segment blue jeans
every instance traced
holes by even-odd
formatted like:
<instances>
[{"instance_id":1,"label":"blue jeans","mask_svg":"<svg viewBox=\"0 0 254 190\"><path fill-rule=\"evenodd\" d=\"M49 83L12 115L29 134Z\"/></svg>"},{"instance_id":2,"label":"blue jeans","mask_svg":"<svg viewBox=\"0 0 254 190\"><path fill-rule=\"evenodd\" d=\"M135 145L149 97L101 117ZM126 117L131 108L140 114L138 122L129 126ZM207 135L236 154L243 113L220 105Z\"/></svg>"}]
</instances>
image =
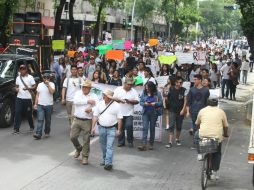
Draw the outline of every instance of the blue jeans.
<instances>
[{"instance_id":1,"label":"blue jeans","mask_svg":"<svg viewBox=\"0 0 254 190\"><path fill-rule=\"evenodd\" d=\"M192 125L193 133L194 135L197 130L197 128L195 122L196 122L198 113L191 113Z\"/></svg>"},{"instance_id":2,"label":"blue jeans","mask_svg":"<svg viewBox=\"0 0 254 190\"><path fill-rule=\"evenodd\" d=\"M53 105L46 106L40 105L38 105L37 108L37 121L38 119L37 123L36 134L40 135L41 137L42 135L42 133L44 121L45 119L45 128L44 130L45 134L49 134L50 132L51 120L51 116L53 109Z\"/></svg>"},{"instance_id":3,"label":"blue jeans","mask_svg":"<svg viewBox=\"0 0 254 190\"><path fill-rule=\"evenodd\" d=\"M125 128L127 131L127 139L128 143L133 143L133 116L124 116L123 119L123 125L121 131L121 133L118 139L118 144L121 145L125 145Z\"/></svg>"},{"instance_id":4,"label":"blue jeans","mask_svg":"<svg viewBox=\"0 0 254 190\"><path fill-rule=\"evenodd\" d=\"M225 85L226 87L226 97L228 97L229 93L229 80L227 79L223 79L222 82L222 88L221 86L222 93L222 97L223 99L225 95L224 90L225 92Z\"/></svg>"},{"instance_id":5,"label":"blue jeans","mask_svg":"<svg viewBox=\"0 0 254 190\"><path fill-rule=\"evenodd\" d=\"M143 114L142 118L143 122L143 135L142 140L144 145L148 144L147 143L148 130L150 127L150 138L149 142L152 146L153 145L155 137L155 130L156 122L158 117L156 113L156 110L146 110Z\"/></svg>"},{"instance_id":6,"label":"blue jeans","mask_svg":"<svg viewBox=\"0 0 254 190\"><path fill-rule=\"evenodd\" d=\"M115 139L116 129L116 127L106 128L99 125L99 133L100 143L103 155L103 161L105 164L106 165L112 165L113 157L113 147Z\"/></svg>"}]
</instances>

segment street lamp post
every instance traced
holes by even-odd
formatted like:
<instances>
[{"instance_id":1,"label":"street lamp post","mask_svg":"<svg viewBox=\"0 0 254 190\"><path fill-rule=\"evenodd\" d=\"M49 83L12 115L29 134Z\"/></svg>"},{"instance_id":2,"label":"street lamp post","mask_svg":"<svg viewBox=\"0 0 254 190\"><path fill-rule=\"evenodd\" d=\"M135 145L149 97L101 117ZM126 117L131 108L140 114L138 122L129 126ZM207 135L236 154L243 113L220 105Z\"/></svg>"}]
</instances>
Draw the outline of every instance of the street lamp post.
<instances>
[{"instance_id":1,"label":"street lamp post","mask_svg":"<svg viewBox=\"0 0 254 190\"><path fill-rule=\"evenodd\" d=\"M133 27L134 16L135 10L136 0L134 0L132 10L132 14L131 27L131 41L133 41L133 29L134 25Z\"/></svg>"}]
</instances>

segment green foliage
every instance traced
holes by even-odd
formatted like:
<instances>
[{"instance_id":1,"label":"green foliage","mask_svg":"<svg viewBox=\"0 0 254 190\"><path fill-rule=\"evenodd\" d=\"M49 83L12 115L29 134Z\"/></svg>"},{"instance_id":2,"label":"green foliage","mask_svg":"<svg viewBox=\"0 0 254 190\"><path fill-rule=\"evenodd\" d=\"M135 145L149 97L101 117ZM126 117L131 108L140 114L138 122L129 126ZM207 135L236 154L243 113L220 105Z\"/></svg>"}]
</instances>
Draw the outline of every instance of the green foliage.
<instances>
[{"instance_id":1,"label":"green foliage","mask_svg":"<svg viewBox=\"0 0 254 190\"><path fill-rule=\"evenodd\" d=\"M241 29L240 24L240 19L241 15L239 10L226 10L224 9L224 5L232 5L234 4L234 0L225 0L224 2L220 0L214 0L212 1L206 1L200 2L200 12L203 19L201 20L200 25L204 35L204 38L210 37L211 35L215 35L218 37L224 37L226 34L228 38L230 34L233 30L237 30L239 33Z\"/></svg>"}]
</instances>

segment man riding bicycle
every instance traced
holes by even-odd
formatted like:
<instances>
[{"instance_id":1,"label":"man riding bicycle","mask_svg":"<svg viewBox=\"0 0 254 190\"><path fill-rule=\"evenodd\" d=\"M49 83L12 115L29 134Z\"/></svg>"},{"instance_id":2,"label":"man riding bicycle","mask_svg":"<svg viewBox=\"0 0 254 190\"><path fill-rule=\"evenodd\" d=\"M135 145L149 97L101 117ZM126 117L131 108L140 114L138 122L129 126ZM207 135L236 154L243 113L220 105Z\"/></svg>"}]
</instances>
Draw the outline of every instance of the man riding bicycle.
<instances>
[{"instance_id":1,"label":"man riding bicycle","mask_svg":"<svg viewBox=\"0 0 254 190\"><path fill-rule=\"evenodd\" d=\"M214 99L208 99L208 106L200 110L197 117L196 123L195 123L199 129L199 138L201 139L205 137L208 138L214 138L218 139L219 142L218 151L214 153L212 153L211 165L212 169L211 179L219 179L219 177L217 171L218 171L220 167L221 157L221 147L223 139L223 137L228 137L228 124L227 117L225 113L222 109L218 108L218 99L212 98Z\"/></svg>"}]
</instances>

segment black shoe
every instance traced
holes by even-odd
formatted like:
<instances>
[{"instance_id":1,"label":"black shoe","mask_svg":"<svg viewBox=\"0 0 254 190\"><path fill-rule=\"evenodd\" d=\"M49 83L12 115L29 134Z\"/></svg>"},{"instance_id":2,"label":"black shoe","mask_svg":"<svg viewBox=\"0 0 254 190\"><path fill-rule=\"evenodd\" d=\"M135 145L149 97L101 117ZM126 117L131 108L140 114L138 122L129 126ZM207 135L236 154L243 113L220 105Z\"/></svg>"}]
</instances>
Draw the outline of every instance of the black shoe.
<instances>
[{"instance_id":1,"label":"black shoe","mask_svg":"<svg viewBox=\"0 0 254 190\"><path fill-rule=\"evenodd\" d=\"M101 166L105 166L105 162L101 162L100 165Z\"/></svg>"},{"instance_id":2,"label":"black shoe","mask_svg":"<svg viewBox=\"0 0 254 190\"><path fill-rule=\"evenodd\" d=\"M14 135L18 135L19 134L19 130L17 130L13 129L15 130L11 133Z\"/></svg>"},{"instance_id":3,"label":"black shoe","mask_svg":"<svg viewBox=\"0 0 254 190\"><path fill-rule=\"evenodd\" d=\"M40 140L41 139L41 135L37 134L34 134L33 136L35 140Z\"/></svg>"},{"instance_id":4,"label":"black shoe","mask_svg":"<svg viewBox=\"0 0 254 190\"><path fill-rule=\"evenodd\" d=\"M116 146L121 147L125 146L125 144L119 144Z\"/></svg>"},{"instance_id":5,"label":"black shoe","mask_svg":"<svg viewBox=\"0 0 254 190\"><path fill-rule=\"evenodd\" d=\"M104 169L109 171L112 170L112 165L106 165L105 164Z\"/></svg>"},{"instance_id":6,"label":"black shoe","mask_svg":"<svg viewBox=\"0 0 254 190\"><path fill-rule=\"evenodd\" d=\"M128 143L128 147L131 148L135 147L134 146L133 143Z\"/></svg>"}]
</instances>

